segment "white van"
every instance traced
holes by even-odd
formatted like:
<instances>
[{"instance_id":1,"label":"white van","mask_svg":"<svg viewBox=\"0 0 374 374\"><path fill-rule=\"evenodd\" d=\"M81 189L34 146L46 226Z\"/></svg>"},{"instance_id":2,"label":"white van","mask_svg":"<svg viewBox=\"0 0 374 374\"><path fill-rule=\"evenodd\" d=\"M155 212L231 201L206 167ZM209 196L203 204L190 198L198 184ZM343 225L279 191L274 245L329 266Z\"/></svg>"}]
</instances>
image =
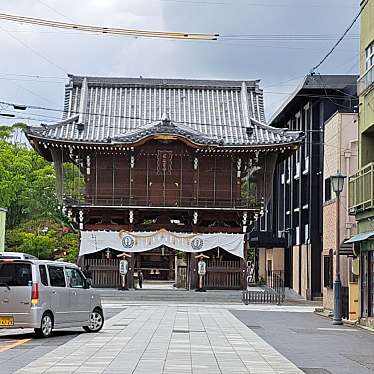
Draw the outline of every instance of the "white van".
<instances>
[{"instance_id":1,"label":"white van","mask_svg":"<svg viewBox=\"0 0 374 374\"><path fill-rule=\"evenodd\" d=\"M100 296L95 290L90 287L90 281L86 279L78 267L74 264L63 262L48 261L29 259L0 258L0 328L34 328L36 335L40 337L47 337L51 335L52 329L78 327L82 327L88 332L98 332L103 327L104 319Z\"/></svg>"}]
</instances>

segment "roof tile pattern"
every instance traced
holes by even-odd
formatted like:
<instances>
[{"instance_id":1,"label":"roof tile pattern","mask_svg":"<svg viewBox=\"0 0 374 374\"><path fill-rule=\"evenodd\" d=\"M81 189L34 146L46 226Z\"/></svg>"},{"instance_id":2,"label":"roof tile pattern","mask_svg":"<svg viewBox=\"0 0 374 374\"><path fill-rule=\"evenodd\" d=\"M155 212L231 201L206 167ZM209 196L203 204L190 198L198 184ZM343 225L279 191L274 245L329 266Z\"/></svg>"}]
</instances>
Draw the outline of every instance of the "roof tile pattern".
<instances>
[{"instance_id":1,"label":"roof tile pattern","mask_svg":"<svg viewBox=\"0 0 374 374\"><path fill-rule=\"evenodd\" d=\"M27 133L50 139L76 142L93 143L108 142L108 139L118 141L132 138L126 135L136 134L136 138L157 128L151 124L159 123L166 112L174 125L173 131L178 130L180 134L188 132L196 143L209 144L214 143L227 146L269 145L296 142L301 134L273 128L264 124L265 120L262 90L259 87L259 81L234 81L122 78L79 77L70 75L70 81L65 90L64 120L54 125L29 128Z\"/></svg>"}]
</instances>

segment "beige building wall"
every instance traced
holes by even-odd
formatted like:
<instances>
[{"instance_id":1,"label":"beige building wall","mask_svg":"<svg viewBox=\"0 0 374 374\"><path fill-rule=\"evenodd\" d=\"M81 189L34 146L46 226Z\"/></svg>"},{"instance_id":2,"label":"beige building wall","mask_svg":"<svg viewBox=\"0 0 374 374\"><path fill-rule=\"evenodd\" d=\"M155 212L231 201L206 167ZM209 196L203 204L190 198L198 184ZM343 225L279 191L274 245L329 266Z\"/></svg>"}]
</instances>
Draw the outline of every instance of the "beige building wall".
<instances>
[{"instance_id":1,"label":"beige building wall","mask_svg":"<svg viewBox=\"0 0 374 374\"><path fill-rule=\"evenodd\" d=\"M356 113L337 113L325 123L324 170L324 181L339 170L343 174L347 176L354 174L357 170L358 160L358 118ZM335 193L331 190L331 198L326 202L326 192L324 182L323 228L323 256L328 256L331 250L335 254L336 244L336 198ZM340 212L340 241L342 243L356 233L356 223L354 217L349 215L348 208L348 180L346 179L341 197ZM342 286L348 288L349 274L349 263L346 256L340 256L340 263ZM322 279L323 291L323 306L328 309L333 309L333 289L324 287L324 279ZM333 255L333 281L335 278L335 255ZM322 267L322 278L325 270ZM322 258L322 266L325 265Z\"/></svg>"},{"instance_id":2,"label":"beige building wall","mask_svg":"<svg viewBox=\"0 0 374 374\"><path fill-rule=\"evenodd\" d=\"M266 277L266 249L264 248L259 248L259 260L258 269L259 275L258 273L260 280L262 277L265 281Z\"/></svg>"},{"instance_id":3,"label":"beige building wall","mask_svg":"<svg viewBox=\"0 0 374 374\"><path fill-rule=\"evenodd\" d=\"M259 277L264 279L266 282L267 278L268 271L284 271L284 248L259 248ZM271 263L271 268L270 266Z\"/></svg>"},{"instance_id":4,"label":"beige building wall","mask_svg":"<svg viewBox=\"0 0 374 374\"><path fill-rule=\"evenodd\" d=\"M298 293L307 300L311 299L310 285L311 275L311 249L310 245L302 244L293 247L292 256L293 254L293 290Z\"/></svg>"}]
</instances>

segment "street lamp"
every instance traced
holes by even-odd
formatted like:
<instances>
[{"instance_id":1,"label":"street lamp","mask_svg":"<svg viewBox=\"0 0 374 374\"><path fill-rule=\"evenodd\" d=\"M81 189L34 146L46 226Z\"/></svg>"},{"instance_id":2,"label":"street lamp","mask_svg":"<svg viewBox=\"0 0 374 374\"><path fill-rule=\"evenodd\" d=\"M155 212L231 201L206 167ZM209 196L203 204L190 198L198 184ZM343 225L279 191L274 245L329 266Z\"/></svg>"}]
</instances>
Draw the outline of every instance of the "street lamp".
<instances>
[{"instance_id":1,"label":"street lamp","mask_svg":"<svg viewBox=\"0 0 374 374\"><path fill-rule=\"evenodd\" d=\"M342 309L341 290L340 267L339 251L340 249L340 195L343 190L345 180L346 176L337 171L337 174L330 177L332 190L335 192L336 196L336 241L335 262L336 272L334 284L334 308L333 325L342 325Z\"/></svg>"}]
</instances>

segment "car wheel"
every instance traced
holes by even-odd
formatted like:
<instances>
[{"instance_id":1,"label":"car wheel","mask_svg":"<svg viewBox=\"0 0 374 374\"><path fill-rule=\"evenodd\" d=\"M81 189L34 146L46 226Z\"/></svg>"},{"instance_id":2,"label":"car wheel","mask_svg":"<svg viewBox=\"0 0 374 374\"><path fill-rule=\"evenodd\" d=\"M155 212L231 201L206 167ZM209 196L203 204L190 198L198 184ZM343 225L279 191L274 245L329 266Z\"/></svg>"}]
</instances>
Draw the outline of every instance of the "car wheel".
<instances>
[{"instance_id":1,"label":"car wheel","mask_svg":"<svg viewBox=\"0 0 374 374\"><path fill-rule=\"evenodd\" d=\"M91 313L90 318L90 322L89 326L84 326L83 328L86 332L93 333L99 332L102 328L104 323L104 319L103 312L99 309L97 308Z\"/></svg>"},{"instance_id":2,"label":"car wheel","mask_svg":"<svg viewBox=\"0 0 374 374\"><path fill-rule=\"evenodd\" d=\"M50 336L52 332L53 326L53 318L51 314L47 312L43 314L41 321L40 328L36 328L35 331L36 336L40 338L46 338Z\"/></svg>"}]
</instances>

